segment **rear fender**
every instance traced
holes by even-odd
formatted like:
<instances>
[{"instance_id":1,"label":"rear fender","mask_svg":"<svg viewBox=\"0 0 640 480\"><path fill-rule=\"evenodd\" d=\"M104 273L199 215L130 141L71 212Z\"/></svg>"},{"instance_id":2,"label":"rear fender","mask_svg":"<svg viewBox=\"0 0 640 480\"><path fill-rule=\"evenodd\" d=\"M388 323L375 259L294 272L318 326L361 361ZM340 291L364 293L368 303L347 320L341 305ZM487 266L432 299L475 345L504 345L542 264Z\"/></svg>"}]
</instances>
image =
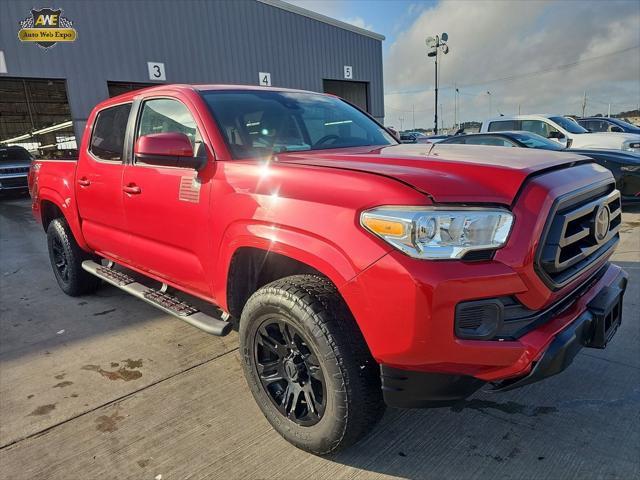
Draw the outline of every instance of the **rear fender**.
<instances>
[{"instance_id":1,"label":"rear fender","mask_svg":"<svg viewBox=\"0 0 640 480\"><path fill-rule=\"evenodd\" d=\"M81 230L81 223L73 193L68 187L64 187L66 198L58 192L48 187L41 187L38 193L38 205L42 221L42 202L47 201L52 203L57 206L62 213L73 234L76 241L81 248L86 251L92 251L86 243Z\"/></svg>"}]
</instances>

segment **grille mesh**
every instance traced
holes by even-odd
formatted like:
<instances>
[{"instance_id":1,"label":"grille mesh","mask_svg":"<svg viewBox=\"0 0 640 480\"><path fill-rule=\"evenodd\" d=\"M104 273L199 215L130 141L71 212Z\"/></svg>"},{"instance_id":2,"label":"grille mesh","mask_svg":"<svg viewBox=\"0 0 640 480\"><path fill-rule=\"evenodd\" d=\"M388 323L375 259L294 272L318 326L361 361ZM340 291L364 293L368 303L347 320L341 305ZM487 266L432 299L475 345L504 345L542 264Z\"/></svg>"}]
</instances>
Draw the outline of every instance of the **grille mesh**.
<instances>
[{"instance_id":1,"label":"grille mesh","mask_svg":"<svg viewBox=\"0 0 640 480\"><path fill-rule=\"evenodd\" d=\"M585 192L577 192L560 200L552 211L550 224L542 243L542 248L538 258L538 265L541 276L552 287L559 288L588 268L612 249L618 243L621 220L621 210L620 193L615 188L615 184L605 184ZM607 210L601 215L609 220L605 231L597 231L598 216L601 210Z\"/></svg>"}]
</instances>

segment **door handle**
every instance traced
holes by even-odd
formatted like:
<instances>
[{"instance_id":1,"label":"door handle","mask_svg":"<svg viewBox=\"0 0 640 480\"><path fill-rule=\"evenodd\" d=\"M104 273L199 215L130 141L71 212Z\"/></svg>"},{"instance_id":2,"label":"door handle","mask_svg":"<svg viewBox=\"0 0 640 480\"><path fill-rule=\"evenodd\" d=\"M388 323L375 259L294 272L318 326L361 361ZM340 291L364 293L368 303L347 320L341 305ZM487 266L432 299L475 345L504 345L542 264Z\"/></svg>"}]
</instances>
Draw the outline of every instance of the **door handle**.
<instances>
[{"instance_id":1,"label":"door handle","mask_svg":"<svg viewBox=\"0 0 640 480\"><path fill-rule=\"evenodd\" d=\"M138 186L134 184L130 184L128 185L123 187L123 191L126 193L131 194L140 194L142 189Z\"/></svg>"},{"instance_id":2,"label":"door handle","mask_svg":"<svg viewBox=\"0 0 640 480\"><path fill-rule=\"evenodd\" d=\"M83 187L87 187L92 183L85 177L83 177L78 180L78 184Z\"/></svg>"}]
</instances>

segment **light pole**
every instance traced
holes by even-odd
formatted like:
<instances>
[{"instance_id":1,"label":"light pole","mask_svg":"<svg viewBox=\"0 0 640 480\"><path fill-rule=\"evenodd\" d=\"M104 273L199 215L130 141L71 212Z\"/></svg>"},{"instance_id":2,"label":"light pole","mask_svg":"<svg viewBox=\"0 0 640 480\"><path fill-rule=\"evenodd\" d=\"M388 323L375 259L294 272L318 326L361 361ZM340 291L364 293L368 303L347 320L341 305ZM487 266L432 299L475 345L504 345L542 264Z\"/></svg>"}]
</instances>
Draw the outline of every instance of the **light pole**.
<instances>
[{"instance_id":1,"label":"light pole","mask_svg":"<svg viewBox=\"0 0 640 480\"><path fill-rule=\"evenodd\" d=\"M489 118L491 118L492 114L492 95L490 91L488 91L486 92L489 98Z\"/></svg>"},{"instance_id":2,"label":"light pole","mask_svg":"<svg viewBox=\"0 0 640 480\"><path fill-rule=\"evenodd\" d=\"M437 135L438 131L438 53L440 49L445 54L449 53L449 48L446 42L448 39L448 34L445 32L439 36L431 37L427 37L425 43L429 48L428 57L435 57L435 87L434 116L434 134Z\"/></svg>"},{"instance_id":3,"label":"light pole","mask_svg":"<svg viewBox=\"0 0 640 480\"><path fill-rule=\"evenodd\" d=\"M459 103L459 90L456 85L455 87L454 106L454 129L457 130L459 129L458 107Z\"/></svg>"}]
</instances>

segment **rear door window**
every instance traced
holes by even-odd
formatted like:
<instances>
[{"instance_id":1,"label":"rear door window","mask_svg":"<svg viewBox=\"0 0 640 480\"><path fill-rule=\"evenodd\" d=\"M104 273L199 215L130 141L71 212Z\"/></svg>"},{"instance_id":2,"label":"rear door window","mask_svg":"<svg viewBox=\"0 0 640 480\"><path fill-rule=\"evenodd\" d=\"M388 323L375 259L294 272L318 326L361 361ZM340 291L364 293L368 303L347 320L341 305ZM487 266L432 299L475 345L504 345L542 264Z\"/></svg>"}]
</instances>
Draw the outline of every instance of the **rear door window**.
<instances>
[{"instance_id":1,"label":"rear door window","mask_svg":"<svg viewBox=\"0 0 640 480\"><path fill-rule=\"evenodd\" d=\"M126 129L132 104L128 103L104 109L99 112L95 120L89 149L92 154L99 159L109 161L122 162Z\"/></svg>"},{"instance_id":2,"label":"rear door window","mask_svg":"<svg viewBox=\"0 0 640 480\"><path fill-rule=\"evenodd\" d=\"M581 121L579 122L581 126L590 131L594 131L595 126L593 121L589 120L587 121Z\"/></svg>"},{"instance_id":3,"label":"rear door window","mask_svg":"<svg viewBox=\"0 0 640 480\"><path fill-rule=\"evenodd\" d=\"M489 123L489 129L487 129L491 132L498 131L507 131L520 130L520 122L517 120L506 120L502 121L497 121Z\"/></svg>"},{"instance_id":4,"label":"rear door window","mask_svg":"<svg viewBox=\"0 0 640 480\"><path fill-rule=\"evenodd\" d=\"M555 132L558 130L547 123L540 120L522 120L522 130L532 132L547 138L549 137L549 133L553 131Z\"/></svg>"}]
</instances>

